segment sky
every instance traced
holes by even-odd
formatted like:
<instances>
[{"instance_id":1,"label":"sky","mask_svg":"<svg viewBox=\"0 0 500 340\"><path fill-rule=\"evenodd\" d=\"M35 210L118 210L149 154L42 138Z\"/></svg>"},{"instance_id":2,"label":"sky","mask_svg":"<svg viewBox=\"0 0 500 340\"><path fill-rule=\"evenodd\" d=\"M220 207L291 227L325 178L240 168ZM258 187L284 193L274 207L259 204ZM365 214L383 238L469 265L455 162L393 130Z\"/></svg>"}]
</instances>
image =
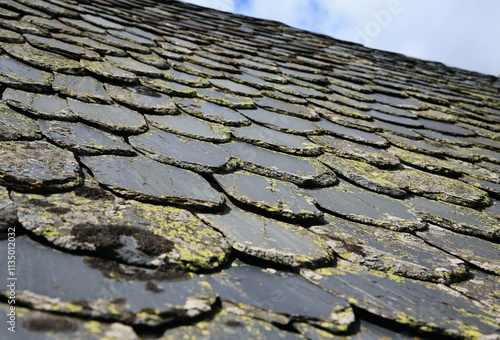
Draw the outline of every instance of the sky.
<instances>
[{"instance_id":1,"label":"sky","mask_svg":"<svg viewBox=\"0 0 500 340\"><path fill-rule=\"evenodd\" d=\"M422 59L442 62L446 65L498 76L500 72L500 1L496 0L313 0L182 0L191 3L248 16L279 21L294 27L328 35L335 38L360 43L368 47L395 52Z\"/></svg>"}]
</instances>

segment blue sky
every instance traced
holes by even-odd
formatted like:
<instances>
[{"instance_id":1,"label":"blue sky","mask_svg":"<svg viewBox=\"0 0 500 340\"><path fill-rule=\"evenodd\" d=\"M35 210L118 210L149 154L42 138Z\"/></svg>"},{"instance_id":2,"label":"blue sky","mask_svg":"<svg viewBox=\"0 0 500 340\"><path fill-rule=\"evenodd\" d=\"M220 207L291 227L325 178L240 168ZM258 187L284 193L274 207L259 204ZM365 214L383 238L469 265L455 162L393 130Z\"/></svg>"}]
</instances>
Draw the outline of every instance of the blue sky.
<instances>
[{"instance_id":1,"label":"blue sky","mask_svg":"<svg viewBox=\"0 0 500 340\"><path fill-rule=\"evenodd\" d=\"M388 51L392 51L427 60L439 61L447 65L494 75L500 75L500 1L493 0L358 0L184 0L184 1L231 12L283 22L291 26L325 34L340 39L361 43L366 46Z\"/></svg>"}]
</instances>

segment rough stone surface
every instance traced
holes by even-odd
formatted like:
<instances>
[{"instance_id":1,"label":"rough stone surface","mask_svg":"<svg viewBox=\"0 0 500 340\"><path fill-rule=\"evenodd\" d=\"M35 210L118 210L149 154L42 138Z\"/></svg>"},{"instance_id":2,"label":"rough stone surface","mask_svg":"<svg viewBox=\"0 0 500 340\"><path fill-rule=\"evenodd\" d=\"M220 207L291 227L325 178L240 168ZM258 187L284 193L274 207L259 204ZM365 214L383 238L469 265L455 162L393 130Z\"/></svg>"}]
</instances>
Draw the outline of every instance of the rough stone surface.
<instances>
[{"instance_id":1,"label":"rough stone surface","mask_svg":"<svg viewBox=\"0 0 500 340\"><path fill-rule=\"evenodd\" d=\"M4 85L10 86L23 89L48 89L53 80L53 76L51 73L39 70L14 59L5 54L0 55L0 83Z\"/></svg>"},{"instance_id":2,"label":"rough stone surface","mask_svg":"<svg viewBox=\"0 0 500 340\"><path fill-rule=\"evenodd\" d=\"M41 138L41 133L36 121L13 110L3 102L0 102L0 140L32 140Z\"/></svg>"},{"instance_id":3,"label":"rough stone surface","mask_svg":"<svg viewBox=\"0 0 500 340\"><path fill-rule=\"evenodd\" d=\"M154 91L142 86L128 87L125 88L118 86L106 84L106 89L109 95L116 101L132 107L139 110L144 110L156 114L176 114L178 110L171 98L161 93Z\"/></svg>"}]
</instances>

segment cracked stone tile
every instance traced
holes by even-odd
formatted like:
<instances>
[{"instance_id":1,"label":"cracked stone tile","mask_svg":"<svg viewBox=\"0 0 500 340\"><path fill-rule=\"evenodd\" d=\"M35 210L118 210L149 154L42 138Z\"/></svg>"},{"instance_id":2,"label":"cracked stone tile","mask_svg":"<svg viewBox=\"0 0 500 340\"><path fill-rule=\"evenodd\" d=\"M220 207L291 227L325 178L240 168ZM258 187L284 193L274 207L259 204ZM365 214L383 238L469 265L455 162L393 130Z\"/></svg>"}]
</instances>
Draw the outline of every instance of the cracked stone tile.
<instances>
[{"instance_id":1,"label":"cracked stone tile","mask_svg":"<svg viewBox=\"0 0 500 340\"><path fill-rule=\"evenodd\" d=\"M9 233L9 227L14 226L18 219L17 216L17 208L12 201L9 196L8 190L4 187L0 185L0 233Z\"/></svg>"},{"instance_id":2,"label":"cracked stone tile","mask_svg":"<svg viewBox=\"0 0 500 340\"><path fill-rule=\"evenodd\" d=\"M67 96L75 98L81 101L92 103L102 103L109 104L113 102L107 93L102 83L96 79L88 76L79 76L67 75L56 73L55 78L52 84L53 89Z\"/></svg>"},{"instance_id":3,"label":"cracked stone tile","mask_svg":"<svg viewBox=\"0 0 500 340\"><path fill-rule=\"evenodd\" d=\"M27 308L16 306L17 325L16 326L16 337L33 340L56 339L61 335L70 338L89 339L99 337L109 339L140 340L132 327L117 322L111 323L103 321L89 320L33 310ZM0 306L0 310L6 314L10 313L10 306L2 303Z\"/></svg>"},{"instance_id":4,"label":"cracked stone tile","mask_svg":"<svg viewBox=\"0 0 500 340\"><path fill-rule=\"evenodd\" d=\"M178 113L178 110L175 104L170 97L164 94L143 86L131 86L125 87L108 84L104 84L108 94L116 101L134 108L138 110L142 110L161 115L164 114L169 115Z\"/></svg>"},{"instance_id":5,"label":"cracked stone tile","mask_svg":"<svg viewBox=\"0 0 500 340\"><path fill-rule=\"evenodd\" d=\"M372 93L371 95L376 101L380 103L389 105L397 108L415 110L423 110L427 108L425 104L416 99L412 98L404 98L396 97L384 94L376 93Z\"/></svg>"},{"instance_id":6,"label":"cracked stone tile","mask_svg":"<svg viewBox=\"0 0 500 340\"><path fill-rule=\"evenodd\" d=\"M178 82L163 80L164 79L150 78L144 77L139 80L143 86L165 93L172 96L193 97L197 94L196 90L188 86L177 83Z\"/></svg>"},{"instance_id":7,"label":"cracked stone tile","mask_svg":"<svg viewBox=\"0 0 500 340\"><path fill-rule=\"evenodd\" d=\"M42 191L46 192L51 191L62 191L70 189L80 184L82 180L79 165L74 157L72 152L58 148L44 141L17 141L15 142L0 142L0 183L9 188L21 191L28 191L33 192Z\"/></svg>"},{"instance_id":8,"label":"cracked stone tile","mask_svg":"<svg viewBox=\"0 0 500 340\"><path fill-rule=\"evenodd\" d=\"M418 215L428 222L432 223L459 233L486 238L495 241L500 240L500 218L488 208L481 212L475 209L443 202L435 201L420 197L411 197L408 201L415 206Z\"/></svg>"},{"instance_id":9,"label":"cracked stone tile","mask_svg":"<svg viewBox=\"0 0 500 340\"><path fill-rule=\"evenodd\" d=\"M147 125L143 116L137 112L122 106L116 105L110 105L92 104L78 101L68 98L68 105L70 109L75 115L84 120L114 131L137 133L143 132L147 130Z\"/></svg>"},{"instance_id":10,"label":"cracked stone tile","mask_svg":"<svg viewBox=\"0 0 500 340\"><path fill-rule=\"evenodd\" d=\"M28 140L41 139L41 132L36 121L26 116L15 111L5 104L5 102L0 101L0 140Z\"/></svg>"},{"instance_id":11,"label":"cracked stone tile","mask_svg":"<svg viewBox=\"0 0 500 340\"><path fill-rule=\"evenodd\" d=\"M222 299L231 303L234 307L239 309L247 315L261 320L272 321L272 317L266 318L268 314L278 314L275 318L280 318L287 323L297 321L307 322L316 325L320 325L332 332L338 332L345 331L353 325L355 318L349 303L328 293L317 286L312 284L298 274L252 266L236 260L229 269L225 270L218 274L208 276L207 280ZM314 305L314 310L310 307Z\"/></svg>"},{"instance_id":12,"label":"cracked stone tile","mask_svg":"<svg viewBox=\"0 0 500 340\"><path fill-rule=\"evenodd\" d=\"M54 78L52 74L44 71L39 70L18 61L5 54L0 55L0 84L28 90L45 90L49 89Z\"/></svg>"},{"instance_id":13,"label":"cracked stone tile","mask_svg":"<svg viewBox=\"0 0 500 340\"><path fill-rule=\"evenodd\" d=\"M321 136L309 136L308 138L312 141L324 147L327 151L342 157L353 159L378 166L387 167L394 167L399 165L400 163L398 159L383 149L375 148L371 146L360 144L346 140L326 135Z\"/></svg>"},{"instance_id":14,"label":"cracked stone tile","mask_svg":"<svg viewBox=\"0 0 500 340\"><path fill-rule=\"evenodd\" d=\"M18 209L18 218L23 227L57 247L69 251L75 251L119 261L129 265L157 268L171 268L195 271L213 269L226 262L231 248L222 235L206 225L187 210L177 208L154 205L119 198L105 191L95 184L90 183L78 188L73 192L49 195L26 194L12 193L12 198Z\"/></svg>"},{"instance_id":15,"label":"cracked stone tile","mask_svg":"<svg viewBox=\"0 0 500 340\"><path fill-rule=\"evenodd\" d=\"M418 117L416 114L410 111L390 106L385 105L380 103L370 103L370 107L372 108L372 112L375 113L385 113L394 116L417 119ZM380 117L384 117L385 118L390 122L391 116L384 115L380 115Z\"/></svg>"},{"instance_id":16,"label":"cracked stone tile","mask_svg":"<svg viewBox=\"0 0 500 340\"><path fill-rule=\"evenodd\" d=\"M29 64L47 70L70 74L82 74L84 70L80 63L76 61L51 52L44 51L33 47L28 44L16 44L2 43L2 47L8 54Z\"/></svg>"},{"instance_id":17,"label":"cracked stone tile","mask_svg":"<svg viewBox=\"0 0 500 340\"><path fill-rule=\"evenodd\" d=\"M420 119L415 119L403 117L395 116L391 114L388 114L372 110L371 111L367 111L367 114L376 119L379 120L407 127L414 128L421 128L424 126L423 125Z\"/></svg>"},{"instance_id":18,"label":"cracked stone tile","mask_svg":"<svg viewBox=\"0 0 500 340\"><path fill-rule=\"evenodd\" d=\"M302 187L324 187L333 185L337 182L337 178L334 173L314 158L294 156L280 152L269 150L255 146L251 144L238 142L224 145L230 154L238 159L239 166L243 169L249 171L265 176L279 179L290 182Z\"/></svg>"},{"instance_id":19,"label":"cracked stone tile","mask_svg":"<svg viewBox=\"0 0 500 340\"><path fill-rule=\"evenodd\" d=\"M168 69L169 65L166 60L154 52L148 54L144 54L130 51L127 52L136 60L145 64L147 64L160 69Z\"/></svg>"},{"instance_id":20,"label":"cracked stone tile","mask_svg":"<svg viewBox=\"0 0 500 340\"><path fill-rule=\"evenodd\" d=\"M42 118L51 119L73 120L77 117L70 111L66 100L53 95L46 95L35 93L26 92L9 88L7 88L3 94L3 98L9 105L38 117Z\"/></svg>"},{"instance_id":21,"label":"cracked stone tile","mask_svg":"<svg viewBox=\"0 0 500 340\"><path fill-rule=\"evenodd\" d=\"M127 155L134 155L135 153L131 146L125 142L123 138L101 130L91 127L79 122L68 122L48 120L39 120L39 125L44 136L58 146L68 149L82 155L112 154Z\"/></svg>"},{"instance_id":22,"label":"cracked stone tile","mask_svg":"<svg viewBox=\"0 0 500 340\"><path fill-rule=\"evenodd\" d=\"M252 126L240 128L232 128L231 131L233 136L242 141L269 149L286 153L304 156L316 156L322 153L321 148L304 137L293 135L273 130L259 125L253 124Z\"/></svg>"},{"instance_id":23,"label":"cracked stone tile","mask_svg":"<svg viewBox=\"0 0 500 340\"><path fill-rule=\"evenodd\" d=\"M500 302L500 276L491 274L475 269L471 269L470 272L471 278L468 280L452 284L451 287L452 288L471 298L479 301L493 310L498 310L498 305Z\"/></svg>"},{"instance_id":24,"label":"cracked stone tile","mask_svg":"<svg viewBox=\"0 0 500 340\"><path fill-rule=\"evenodd\" d=\"M445 251L465 261L469 262L486 271L499 275L500 273L500 264L498 260L500 252L500 245L477 237L460 234L454 232L431 224L426 231L417 232L417 235L423 239L428 243Z\"/></svg>"},{"instance_id":25,"label":"cracked stone tile","mask_svg":"<svg viewBox=\"0 0 500 340\"><path fill-rule=\"evenodd\" d=\"M114 191L126 197L146 201L180 204L193 204L212 208L223 204L224 200L216 190L202 177L196 173L164 164L153 160L145 156L129 157L106 155L102 156L85 156L80 158L83 164L90 169L97 180L102 184Z\"/></svg>"},{"instance_id":26,"label":"cracked stone tile","mask_svg":"<svg viewBox=\"0 0 500 340\"><path fill-rule=\"evenodd\" d=\"M307 98L308 101L318 106L335 112L339 114L355 118L363 119L367 120L371 119L371 116L367 114L363 111L353 108L335 103L331 101L327 101L311 98Z\"/></svg>"},{"instance_id":27,"label":"cracked stone tile","mask_svg":"<svg viewBox=\"0 0 500 340\"><path fill-rule=\"evenodd\" d=\"M95 61L81 60L82 66L88 71L92 73L109 79L113 81L136 82L138 79L137 75L131 72L126 71L121 68L117 67L111 63L106 61Z\"/></svg>"},{"instance_id":28,"label":"cracked stone tile","mask_svg":"<svg viewBox=\"0 0 500 340\"><path fill-rule=\"evenodd\" d=\"M282 101L266 97L262 98L254 98L255 103L260 107L272 111L287 115L294 116L300 118L304 118L310 120L318 120L319 117L317 113L313 111L306 106L302 105L289 103Z\"/></svg>"},{"instance_id":29,"label":"cracked stone tile","mask_svg":"<svg viewBox=\"0 0 500 340\"><path fill-rule=\"evenodd\" d=\"M22 43L24 40L23 36L17 32L2 28L0 28L0 41L10 43Z\"/></svg>"},{"instance_id":30,"label":"cracked stone tile","mask_svg":"<svg viewBox=\"0 0 500 340\"><path fill-rule=\"evenodd\" d=\"M159 340L173 340L187 338L194 340L223 339L248 339L265 340L280 339L287 340L306 339L300 334L284 331L270 323L246 316L229 313L223 308L219 313L209 320L202 320L193 325L181 326L167 330Z\"/></svg>"},{"instance_id":31,"label":"cracked stone tile","mask_svg":"<svg viewBox=\"0 0 500 340\"><path fill-rule=\"evenodd\" d=\"M350 184L346 181L340 180L338 185L332 187L317 189L305 189L304 191L310 196L314 198L319 206L334 214L357 222L364 223L396 231L408 231L419 230L425 227L425 223L418 216L413 206L406 200L397 199L384 195L368 191Z\"/></svg>"},{"instance_id":32,"label":"cracked stone tile","mask_svg":"<svg viewBox=\"0 0 500 340\"><path fill-rule=\"evenodd\" d=\"M422 332L434 335L438 334L453 337L477 337L493 335L499 324L490 313L481 306L477 306L474 301L441 284L428 283L370 269L366 270L340 260L336 268L324 268L313 271L303 269L301 274L330 293L349 301L355 306L376 315L410 327Z\"/></svg>"},{"instance_id":33,"label":"cracked stone tile","mask_svg":"<svg viewBox=\"0 0 500 340\"><path fill-rule=\"evenodd\" d=\"M319 264L328 262L332 260L332 256L323 245L325 241L320 237L300 226L279 221L240 209L229 203L223 212L214 214L197 214L201 219L223 234L233 248L245 254L281 265L293 267L313 266Z\"/></svg>"},{"instance_id":34,"label":"cracked stone tile","mask_svg":"<svg viewBox=\"0 0 500 340\"><path fill-rule=\"evenodd\" d=\"M475 207L487 206L490 201L488 194L484 191L461 181L443 176L428 173L415 169L408 169L389 171L381 171L377 174L382 178L396 185L402 189L414 194L437 200L466 206Z\"/></svg>"},{"instance_id":35,"label":"cracked stone tile","mask_svg":"<svg viewBox=\"0 0 500 340\"><path fill-rule=\"evenodd\" d=\"M379 193L399 197L403 197L407 195L406 191L402 189L397 185L379 175L386 170L381 170L376 167L361 161L354 160L336 156L329 153L325 153L318 158L319 161L326 165L337 174L360 186Z\"/></svg>"},{"instance_id":36,"label":"cracked stone tile","mask_svg":"<svg viewBox=\"0 0 500 340\"><path fill-rule=\"evenodd\" d=\"M217 88L197 88L197 96L204 100L235 109L251 109L255 108L255 104L252 98L235 95L231 93L226 93L216 89Z\"/></svg>"},{"instance_id":37,"label":"cracked stone tile","mask_svg":"<svg viewBox=\"0 0 500 340\"><path fill-rule=\"evenodd\" d=\"M197 117L220 124L232 126L245 126L250 124L250 121L247 119L237 111L228 107L224 107L212 102L199 99L174 98L174 102L184 111Z\"/></svg>"},{"instance_id":38,"label":"cracked stone tile","mask_svg":"<svg viewBox=\"0 0 500 340\"><path fill-rule=\"evenodd\" d=\"M350 262L363 265L369 268L420 280L445 283L456 281L467 276L468 269L465 263L461 260L425 243L422 239L407 233L403 233L349 221L328 214L325 218L328 223L327 225L311 227L309 230L330 239L326 242L337 255Z\"/></svg>"},{"instance_id":39,"label":"cracked stone tile","mask_svg":"<svg viewBox=\"0 0 500 340\"><path fill-rule=\"evenodd\" d=\"M210 173L235 168L238 164L228 163L231 156L222 148L217 145L210 142L187 138L178 136L174 134L155 129L151 129L147 132L140 135L130 137L129 141L132 146L145 154L149 157L160 162L195 171L196 172Z\"/></svg>"},{"instance_id":40,"label":"cracked stone tile","mask_svg":"<svg viewBox=\"0 0 500 340\"><path fill-rule=\"evenodd\" d=\"M44 50L58 54L63 55L69 58L78 59L82 58L92 60L100 60L101 58L99 54L95 52L82 47L70 44L54 39L50 38L46 38L34 35L28 34L23 35L31 45L39 49Z\"/></svg>"},{"instance_id":41,"label":"cracked stone tile","mask_svg":"<svg viewBox=\"0 0 500 340\"><path fill-rule=\"evenodd\" d=\"M254 206L260 209L289 218L302 219L308 219L321 218L324 214L316 208L312 202L311 198L307 195L303 189L298 188L295 184L276 179L270 178L240 170L236 172L227 174L213 174L215 179L229 196L242 203Z\"/></svg>"},{"instance_id":42,"label":"cracked stone tile","mask_svg":"<svg viewBox=\"0 0 500 340\"><path fill-rule=\"evenodd\" d=\"M141 76L152 77L161 77L164 71L158 68L141 62L136 60L129 57L125 57L105 56L105 60L109 62L115 66L122 69L136 74Z\"/></svg>"},{"instance_id":43,"label":"cracked stone tile","mask_svg":"<svg viewBox=\"0 0 500 340\"><path fill-rule=\"evenodd\" d=\"M87 48L100 54L106 55L121 56L126 56L126 52L121 49L115 47L89 38L89 37L69 35L70 34L52 34L52 37L59 40L67 43L76 45L78 46Z\"/></svg>"},{"instance_id":44,"label":"cracked stone tile","mask_svg":"<svg viewBox=\"0 0 500 340\"><path fill-rule=\"evenodd\" d=\"M148 122L153 126L159 129L180 135L204 141L216 143L223 143L231 140L231 136L229 128L224 125L210 122L203 119L199 119L188 114L182 112L178 115L159 116L151 115L145 115Z\"/></svg>"},{"instance_id":45,"label":"cracked stone tile","mask_svg":"<svg viewBox=\"0 0 500 340\"><path fill-rule=\"evenodd\" d=\"M41 27L55 33L69 34L73 34L77 35L81 34L81 31L73 27L67 25L56 19L49 19L43 18L36 16L26 15L20 20L26 21ZM59 38L53 35L51 36L57 39Z\"/></svg>"},{"instance_id":46,"label":"cracked stone tile","mask_svg":"<svg viewBox=\"0 0 500 340\"><path fill-rule=\"evenodd\" d=\"M57 311L68 316L77 316L88 319L94 318L111 322L123 322L130 325L157 326L166 323L196 317L210 311L216 300L216 294L205 280L175 270L165 271L157 271L150 269L143 269L100 258L76 256L51 249L24 236L16 238L16 242L23 250L17 258L25 265L16 268L17 276L25 278L16 285L16 302L40 311ZM6 252L7 243L1 242L0 247ZM1 265L7 266L6 257L0 260ZM0 289L2 295L9 294L5 289Z\"/></svg>"}]
</instances>

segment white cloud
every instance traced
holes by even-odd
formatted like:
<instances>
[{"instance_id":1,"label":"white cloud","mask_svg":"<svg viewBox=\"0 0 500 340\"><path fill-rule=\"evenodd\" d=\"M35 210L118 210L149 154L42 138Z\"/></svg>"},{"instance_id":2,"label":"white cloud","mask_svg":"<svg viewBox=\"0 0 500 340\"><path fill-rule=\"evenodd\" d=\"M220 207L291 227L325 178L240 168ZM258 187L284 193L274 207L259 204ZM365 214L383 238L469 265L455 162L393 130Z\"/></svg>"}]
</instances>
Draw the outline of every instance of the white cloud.
<instances>
[{"instance_id":1,"label":"white cloud","mask_svg":"<svg viewBox=\"0 0 500 340\"><path fill-rule=\"evenodd\" d=\"M497 40L500 35L500 21L497 16L500 11L500 1L492 0L473 1L469 0L421 0L417 1L403 0L361 0L355 1L339 0L184 0L206 6L256 17L280 21L292 26L329 35L339 39L358 42L374 48L401 53L422 59L439 61L449 65L496 75L500 74L500 45Z\"/></svg>"}]
</instances>

